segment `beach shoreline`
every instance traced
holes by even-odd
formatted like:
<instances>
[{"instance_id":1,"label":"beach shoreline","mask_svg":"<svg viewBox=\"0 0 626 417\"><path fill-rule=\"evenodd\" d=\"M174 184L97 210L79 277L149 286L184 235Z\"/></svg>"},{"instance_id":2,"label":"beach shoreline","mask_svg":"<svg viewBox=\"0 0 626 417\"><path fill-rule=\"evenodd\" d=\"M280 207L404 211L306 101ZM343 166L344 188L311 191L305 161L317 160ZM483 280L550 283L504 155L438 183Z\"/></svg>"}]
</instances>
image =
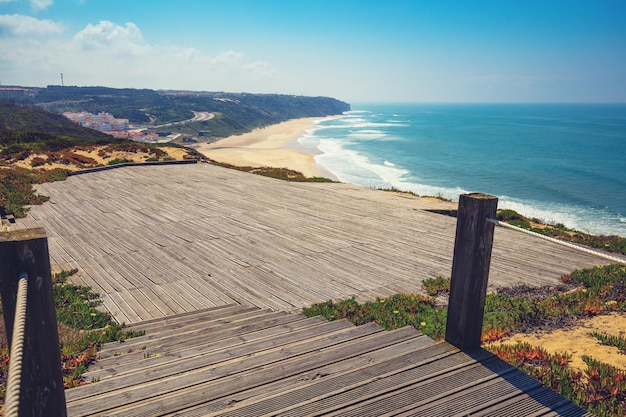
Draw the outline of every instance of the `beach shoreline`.
<instances>
[{"instance_id":1,"label":"beach shoreline","mask_svg":"<svg viewBox=\"0 0 626 417\"><path fill-rule=\"evenodd\" d=\"M324 177L334 180L338 180L335 176L315 161L315 155L320 153L312 149L305 148L298 142L298 138L302 136L308 131L315 128L315 123L321 120L326 120L338 116L328 116L294 119L256 129L243 134L230 136L211 143L203 143L192 146L196 151L217 162L238 166L285 168L300 172L307 177Z\"/></svg>"}]
</instances>

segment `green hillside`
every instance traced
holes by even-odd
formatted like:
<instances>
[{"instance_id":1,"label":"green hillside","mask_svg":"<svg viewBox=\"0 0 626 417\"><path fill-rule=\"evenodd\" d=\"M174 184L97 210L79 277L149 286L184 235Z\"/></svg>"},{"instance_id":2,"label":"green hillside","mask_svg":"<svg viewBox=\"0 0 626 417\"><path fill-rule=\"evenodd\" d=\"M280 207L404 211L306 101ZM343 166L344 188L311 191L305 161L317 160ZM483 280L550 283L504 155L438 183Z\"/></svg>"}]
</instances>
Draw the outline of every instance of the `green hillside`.
<instances>
[{"instance_id":1,"label":"green hillside","mask_svg":"<svg viewBox=\"0 0 626 417\"><path fill-rule=\"evenodd\" d=\"M34 106L20 106L7 102L0 101L0 146L4 155L27 149L38 151L55 151L78 145L88 145L118 142L119 140L98 131L81 127L61 115L50 112Z\"/></svg>"},{"instance_id":2,"label":"green hillside","mask_svg":"<svg viewBox=\"0 0 626 417\"><path fill-rule=\"evenodd\" d=\"M223 137L248 131L260 127L296 118L335 115L350 110L349 104L329 97L313 97L289 95L212 92L170 91L158 91L142 89L116 89L104 87L71 87L49 86L40 90L35 98L35 103L40 107L59 113L66 111L87 111L95 113L102 111L108 112L119 118L127 118L132 124L145 126L157 130L165 130L191 134L201 131L208 131L212 137ZM193 119L194 111L212 113L215 117L205 121L165 126L161 125Z\"/></svg>"}]
</instances>

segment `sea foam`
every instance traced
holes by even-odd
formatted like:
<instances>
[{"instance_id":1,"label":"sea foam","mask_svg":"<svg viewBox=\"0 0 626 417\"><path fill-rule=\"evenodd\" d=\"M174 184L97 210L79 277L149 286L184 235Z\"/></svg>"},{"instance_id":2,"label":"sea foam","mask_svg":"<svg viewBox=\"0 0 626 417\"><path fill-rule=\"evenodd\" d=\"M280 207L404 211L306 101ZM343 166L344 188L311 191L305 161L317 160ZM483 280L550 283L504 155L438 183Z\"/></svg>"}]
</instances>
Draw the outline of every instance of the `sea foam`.
<instances>
[{"instance_id":1,"label":"sea foam","mask_svg":"<svg viewBox=\"0 0 626 417\"><path fill-rule=\"evenodd\" d=\"M334 119L321 121L298 140L301 144L319 152L315 160L341 181L376 188L394 188L419 194L439 196L456 201L459 195L469 192L485 192L499 196L499 207L513 209L525 215L590 233L626 236L626 198L622 181L626 172L626 105L369 105Z\"/></svg>"}]
</instances>

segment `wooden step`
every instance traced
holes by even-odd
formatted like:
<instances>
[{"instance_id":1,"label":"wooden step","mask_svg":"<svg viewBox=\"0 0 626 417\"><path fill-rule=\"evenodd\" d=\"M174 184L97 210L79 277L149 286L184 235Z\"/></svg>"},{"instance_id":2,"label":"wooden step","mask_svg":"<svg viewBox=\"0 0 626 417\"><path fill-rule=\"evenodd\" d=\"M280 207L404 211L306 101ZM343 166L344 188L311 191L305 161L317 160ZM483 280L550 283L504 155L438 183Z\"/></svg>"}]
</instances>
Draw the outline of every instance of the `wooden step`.
<instances>
[{"instance_id":1,"label":"wooden step","mask_svg":"<svg viewBox=\"0 0 626 417\"><path fill-rule=\"evenodd\" d=\"M441 416L464 415L499 415L508 417L518 415L584 415L584 411L483 349L467 354L446 343L436 343L412 327L387 332L373 322L357 327L344 320L329 322L319 317L307 318L302 315L236 305L222 307L136 324L130 328L148 328L146 336L129 340L127 346L145 346L145 349L101 359L91 366L86 376L100 381L65 391L69 416L97 415L118 416L160 415L209 416L261 416L266 415L297 416L322 415L353 416L416 415ZM123 344L106 344L102 351L115 352Z\"/></svg>"},{"instance_id":2,"label":"wooden step","mask_svg":"<svg viewBox=\"0 0 626 417\"><path fill-rule=\"evenodd\" d=\"M381 331L378 326L363 326L356 328L343 319L335 322L326 322L314 332L305 329L297 332L292 332L234 347L228 345L215 351L211 350L201 358L195 357L182 359L166 366L145 367L140 372L126 375L122 378L114 378L77 388L68 392L67 398L72 400L88 396L94 392L107 391L123 388L139 383L145 383L165 378L177 379L180 373L198 373L208 366L227 368L239 360L249 362L253 364L265 361L273 362L288 354L296 354L288 352L286 348L301 350L313 349L319 345L323 345L330 340L337 343ZM207 344L210 344L210 335L207 335Z\"/></svg>"},{"instance_id":3,"label":"wooden step","mask_svg":"<svg viewBox=\"0 0 626 417\"><path fill-rule=\"evenodd\" d=\"M196 323L192 326L182 326L177 329L172 329L154 333L149 332L142 336L135 337L121 342L115 342L104 345L100 351L100 356L103 358L114 356L118 356L129 350L135 351L143 348L149 345L153 348L160 345L167 346L172 340L180 342L183 335L186 341L187 337L191 338L195 335L210 332L216 339L226 331L248 325L252 321L258 318L262 318L266 321L277 320L281 317L288 315L288 313L282 312L276 312L269 310L260 310L254 307L253 310L240 313L228 318L219 318Z\"/></svg>"},{"instance_id":4,"label":"wooden step","mask_svg":"<svg viewBox=\"0 0 626 417\"><path fill-rule=\"evenodd\" d=\"M224 366L213 367L207 372L196 374L197 379L157 381L153 384L147 384L131 391L120 391L108 396L102 405L108 407L116 403L121 406L106 410L107 415L154 415L183 410L243 389L258 387L287 377L291 377L315 368L374 350L381 344L391 344L415 336L414 332L403 331L390 333L365 331L363 328L357 335L354 331L344 334L347 338L343 342L323 348L315 347L305 354L291 354L285 350L260 357L240 358ZM89 408L93 408L94 402L90 401ZM72 414L79 409L70 408Z\"/></svg>"},{"instance_id":5,"label":"wooden step","mask_svg":"<svg viewBox=\"0 0 626 417\"><path fill-rule=\"evenodd\" d=\"M156 333L165 329L174 329L191 323L209 319L212 320L225 317L230 317L240 312L246 312L255 309L249 305L231 304L228 305L215 307L187 312L176 315L155 319L148 320L132 324L128 327L138 331L143 330L152 333Z\"/></svg>"},{"instance_id":6,"label":"wooden step","mask_svg":"<svg viewBox=\"0 0 626 417\"><path fill-rule=\"evenodd\" d=\"M121 355L112 356L98 361L97 366L92 366L84 376L88 379L106 377L159 363L198 355L247 343L285 333L324 324L326 321L320 317L306 318L301 315L284 315L277 317L271 316L265 320L260 320L253 326L246 324L211 334L211 341L207 342L207 331L191 337L187 333L184 338L173 338L165 343L161 340L158 345L151 344L134 351Z\"/></svg>"},{"instance_id":7,"label":"wooden step","mask_svg":"<svg viewBox=\"0 0 626 417\"><path fill-rule=\"evenodd\" d=\"M274 383L232 394L185 411L185 416L224 415L261 415L263 409L286 412L302 403L310 404L352 389L357 386L368 384L400 369L423 366L440 358L459 353L443 344L435 344L427 337L417 337L399 343L387 346L314 369L296 377L282 379ZM461 358L467 363L472 361L468 358Z\"/></svg>"},{"instance_id":8,"label":"wooden step","mask_svg":"<svg viewBox=\"0 0 626 417\"><path fill-rule=\"evenodd\" d=\"M296 323L304 326L278 326L243 335L238 335L215 342L209 341L206 333L203 340L198 338L194 346L184 349L178 348L171 352L156 353L159 349L147 348L141 357L135 356L132 361L111 367L104 367L84 375L88 378L98 378L102 379L123 374L139 373L142 380L148 374L158 373L159 369L175 369L179 372L183 372L181 368L195 369L208 361L216 360L223 352L227 352L227 357L236 355L242 351L241 355L250 355L271 345L279 345L283 343L292 343L299 340L305 340L321 332L325 334L332 331L346 329L352 327L347 321L335 321L330 326L328 322L314 318L300 321ZM182 341L181 344L187 345L186 341Z\"/></svg>"}]
</instances>

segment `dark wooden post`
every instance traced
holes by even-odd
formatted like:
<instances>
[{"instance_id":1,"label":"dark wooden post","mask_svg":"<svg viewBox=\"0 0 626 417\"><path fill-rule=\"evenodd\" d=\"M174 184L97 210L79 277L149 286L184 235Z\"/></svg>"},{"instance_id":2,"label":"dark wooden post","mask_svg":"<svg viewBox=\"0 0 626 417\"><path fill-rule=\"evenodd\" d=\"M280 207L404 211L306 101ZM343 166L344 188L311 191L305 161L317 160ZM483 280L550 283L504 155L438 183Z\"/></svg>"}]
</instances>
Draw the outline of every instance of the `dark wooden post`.
<instances>
[{"instance_id":1,"label":"dark wooden post","mask_svg":"<svg viewBox=\"0 0 626 417\"><path fill-rule=\"evenodd\" d=\"M480 346L483 317L494 232L494 224L486 221L488 217L495 218L498 200L495 196L476 193L460 195L459 203L453 261L445 340L463 350L469 350Z\"/></svg>"},{"instance_id":2,"label":"dark wooden post","mask_svg":"<svg viewBox=\"0 0 626 417\"><path fill-rule=\"evenodd\" d=\"M19 414L21 416L67 416L62 375L58 333L53 293L47 237L42 228L0 233L0 291L2 299L7 335L11 344L16 301L16 294L19 275L24 272L28 275L27 308Z\"/></svg>"}]
</instances>

